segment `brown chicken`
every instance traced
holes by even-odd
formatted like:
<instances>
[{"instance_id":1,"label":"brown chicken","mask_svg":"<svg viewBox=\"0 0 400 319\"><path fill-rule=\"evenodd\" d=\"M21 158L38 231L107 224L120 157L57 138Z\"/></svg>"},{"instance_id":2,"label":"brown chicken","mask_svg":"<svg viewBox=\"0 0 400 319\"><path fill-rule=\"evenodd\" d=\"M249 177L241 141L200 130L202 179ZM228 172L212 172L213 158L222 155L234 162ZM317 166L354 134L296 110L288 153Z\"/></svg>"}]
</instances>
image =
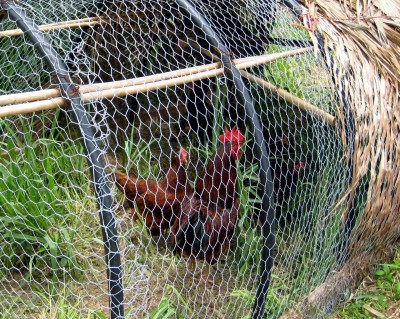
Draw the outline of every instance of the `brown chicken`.
<instances>
[{"instance_id":1,"label":"brown chicken","mask_svg":"<svg viewBox=\"0 0 400 319\"><path fill-rule=\"evenodd\" d=\"M238 217L239 201L237 191L237 174L235 161L240 157L240 146L244 141L244 136L235 126L230 132L227 128L218 140L223 144L210 159L204 171L196 183L194 193L184 198L182 204L180 217L176 219L172 228L171 241L172 247L175 253L182 254L204 260L209 264L213 264L228 250L230 241L234 233Z\"/></svg>"},{"instance_id":2,"label":"brown chicken","mask_svg":"<svg viewBox=\"0 0 400 319\"><path fill-rule=\"evenodd\" d=\"M187 153L185 149L181 148L179 155L174 156L171 162L170 167L164 179L160 182L149 179L137 179L133 177L129 177L121 172L115 171L116 186L124 193L133 209L135 202L137 206L138 212L143 218L148 229L153 236L157 236L161 234L163 230L169 228L173 223L175 219L180 213L180 209L182 201L189 189L186 173ZM138 218L137 214L134 210L133 216L134 220Z\"/></svg>"}]
</instances>

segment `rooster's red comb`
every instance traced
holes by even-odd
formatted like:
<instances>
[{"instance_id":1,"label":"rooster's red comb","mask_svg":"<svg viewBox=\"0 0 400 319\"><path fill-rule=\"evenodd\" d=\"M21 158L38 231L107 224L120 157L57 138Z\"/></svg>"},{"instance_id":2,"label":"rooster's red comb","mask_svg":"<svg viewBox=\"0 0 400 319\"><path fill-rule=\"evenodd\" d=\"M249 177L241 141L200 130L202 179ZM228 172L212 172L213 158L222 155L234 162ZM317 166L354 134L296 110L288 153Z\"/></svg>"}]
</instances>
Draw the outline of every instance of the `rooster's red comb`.
<instances>
[{"instance_id":1,"label":"rooster's red comb","mask_svg":"<svg viewBox=\"0 0 400 319\"><path fill-rule=\"evenodd\" d=\"M185 148L181 147L179 154L180 161L183 163L186 163L187 161L187 150L186 152Z\"/></svg>"},{"instance_id":2,"label":"rooster's red comb","mask_svg":"<svg viewBox=\"0 0 400 319\"><path fill-rule=\"evenodd\" d=\"M219 142L223 143L226 142L235 142L239 144L242 144L244 141L244 136L236 126L234 126L231 131L226 127L225 126L224 133L219 136Z\"/></svg>"},{"instance_id":3,"label":"rooster's red comb","mask_svg":"<svg viewBox=\"0 0 400 319\"><path fill-rule=\"evenodd\" d=\"M299 172L305 169L305 163L303 162L298 162L298 163L294 165L294 170L295 172Z\"/></svg>"}]
</instances>

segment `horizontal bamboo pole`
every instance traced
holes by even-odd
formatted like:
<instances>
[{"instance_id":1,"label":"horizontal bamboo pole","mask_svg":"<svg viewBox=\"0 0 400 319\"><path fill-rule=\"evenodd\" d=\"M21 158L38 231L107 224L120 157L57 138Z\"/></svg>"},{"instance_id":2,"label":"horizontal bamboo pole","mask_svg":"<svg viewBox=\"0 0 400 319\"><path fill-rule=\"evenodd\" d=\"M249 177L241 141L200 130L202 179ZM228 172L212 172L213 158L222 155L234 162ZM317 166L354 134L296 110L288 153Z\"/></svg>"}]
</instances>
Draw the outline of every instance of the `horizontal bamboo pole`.
<instances>
[{"instance_id":1,"label":"horizontal bamboo pole","mask_svg":"<svg viewBox=\"0 0 400 319\"><path fill-rule=\"evenodd\" d=\"M304 48L301 48L287 51L279 53L274 53L261 56L258 57L256 61L254 60L250 60L250 56L242 59L237 59L240 60L239 65L235 65L239 69L244 69L274 61L278 59L301 54L304 54L313 50L313 47L308 47Z\"/></svg>"},{"instance_id":2,"label":"horizontal bamboo pole","mask_svg":"<svg viewBox=\"0 0 400 319\"><path fill-rule=\"evenodd\" d=\"M69 104L68 100L61 97L51 99L47 100L43 100L27 103L21 104L17 104L4 106L0 108L0 118L3 117L23 114L41 111L46 110L53 109L59 106L66 106Z\"/></svg>"},{"instance_id":3,"label":"horizontal bamboo pole","mask_svg":"<svg viewBox=\"0 0 400 319\"><path fill-rule=\"evenodd\" d=\"M219 62L215 63L188 68L149 76L132 79L117 81L113 82L99 83L80 86L79 91L81 93L85 93L111 89L156 82L193 74L204 72L217 69L221 67ZM20 93L0 96L0 105L5 105L42 100L52 98L59 97L60 93L58 89L47 89L39 91ZM313 48L309 48L293 50L281 53L269 54L267 55L237 59L233 61L239 69L246 67L252 62L250 66L258 65L269 62L292 55L304 53L311 50ZM244 61L247 64L243 64Z\"/></svg>"},{"instance_id":4,"label":"horizontal bamboo pole","mask_svg":"<svg viewBox=\"0 0 400 319\"><path fill-rule=\"evenodd\" d=\"M101 91L112 89L116 89L157 82L180 77L192 74L197 74L211 70L217 70L220 66L219 62L211 64L179 70L143 77L132 79L110 82L85 85L79 87L79 91L81 94ZM58 89L47 89L31 92L26 92L0 96L0 105L4 105L43 100L51 98L60 97L61 95Z\"/></svg>"},{"instance_id":5,"label":"horizontal bamboo pole","mask_svg":"<svg viewBox=\"0 0 400 319\"><path fill-rule=\"evenodd\" d=\"M195 74L210 70L217 69L219 64L217 62L212 64L173 71L149 76L126 80L117 81L113 82L99 83L80 86L79 90L80 94L117 88L130 87L130 86L143 84L156 82L173 78L176 78L190 74ZM26 92L0 96L0 105L4 105L43 100L56 97L60 97L60 93L58 89L46 89L33 92Z\"/></svg>"},{"instance_id":6,"label":"horizontal bamboo pole","mask_svg":"<svg viewBox=\"0 0 400 319\"><path fill-rule=\"evenodd\" d=\"M94 17L92 18L86 18L62 22L58 22L39 26L39 30L43 31L47 31L60 29L73 28L89 26L94 26L98 24L107 22L101 17ZM22 35L23 31L20 29L14 29L10 30L0 31L0 37L9 37Z\"/></svg>"},{"instance_id":7,"label":"horizontal bamboo pole","mask_svg":"<svg viewBox=\"0 0 400 319\"><path fill-rule=\"evenodd\" d=\"M257 83L265 88L269 89L273 94L282 98L289 103L300 108L302 110L310 113L331 125L335 125L335 117L306 101L292 94L287 91L272 84L243 70L240 70L241 74L245 77L252 81Z\"/></svg>"},{"instance_id":8,"label":"horizontal bamboo pole","mask_svg":"<svg viewBox=\"0 0 400 319\"><path fill-rule=\"evenodd\" d=\"M208 78L216 77L217 76L223 74L224 70L221 68L211 70L198 73L160 81L138 85L129 86L120 88L114 88L106 90L99 91L86 93L82 95L82 102L89 102L100 99L106 98L110 98L120 96L125 96L130 94L134 94L138 93L163 89L174 86L197 81Z\"/></svg>"},{"instance_id":9,"label":"horizontal bamboo pole","mask_svg":"<svg viewBox=\"0 0 400 319\"><path fill-rule=\"evenodd\" d=\"M240 70L241 74L248 78L250 80L257 83L269 88L275 95L281 97L293 105L293 103L298 103L294 105L296 105L303 110L307 110L316 114L320 117L322 116L324 121L332 125L333 125L335 120L333 116L328 113L324 112L323 114L319 114L315 113L315 109L316 110L323 112L322 110L311 104L293 95L286 91L280 89L264 80L249 73L243 70ZM202 48L196 43L190 40L190 45L198 50L202 50L202 53L206 55L212 59L219 59L215 55L208 51ZM251 61L251 57L247 57L242 59L241 60L241 65L243 65L249 61ZM281 93L286 93L282 96Z\"/></svg>"},{"instance_id":10,"label":"horizontal bamboo pole","mask_svg":"<svg viewBox=\"0 0 400 319\"><path fill-rule=\"evenodd\" d=\"M0 105L5 105L14 104L33 101L49 99L61 96L60 91L57 89L44 89L46 90L41 90L32 92L28 92L12 94L0 96Z\"/></svg>"},{"instance_id":11,"label":"horizontal bamboo pole","mask_svg":"<svg viewBox=\"0 0 400 319\"><path fill-rule=\"evenodd\" d=\"M140 78L112 82L100 83L82 86L79 89L83 102L89 102L103 98L109 98L153 90L162 89L173 86L196 81L221 75L224 71L219 62L210 64L148 76ZM55 97L55 89L49 89L33 92L30 97L30 92L0 96L0 105L8 104L12 101L17 101L17 103L26 102L31 103L16 104L0 107L0 117L10 116L44 110L66 105L67 101L59 97ZM255 57L249 62L249 58L237 59L233 61L238 69L242 69L270 62L287 56L305 53L313 49L310 47L278 53ZM40 103L44 105L40 109ZM57 96L61 96L59 92Z\"/></svg>"}]
</instances>

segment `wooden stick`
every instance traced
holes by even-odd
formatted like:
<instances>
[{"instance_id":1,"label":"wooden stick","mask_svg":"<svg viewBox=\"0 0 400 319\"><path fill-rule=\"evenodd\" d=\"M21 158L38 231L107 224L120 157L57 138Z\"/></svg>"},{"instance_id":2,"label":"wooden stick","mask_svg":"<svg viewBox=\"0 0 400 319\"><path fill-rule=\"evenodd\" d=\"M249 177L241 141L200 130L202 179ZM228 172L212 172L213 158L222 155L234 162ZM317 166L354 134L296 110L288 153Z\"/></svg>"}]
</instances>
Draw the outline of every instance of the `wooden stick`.
<instances>
[{"instance_id":1,"label":"wooden stick","mask_svg":"<svg viewBox=\"0 0 400 319\"><path fill-rule=\"evenodd\" d=\"M364 304L363 307L365 309L369 312L374 316L375 316L380 319L387 319L387 317L382 313L373 308L369 305L368 304Z\"/></svg>"},{"instance_id":2,"label":"wooden stick","mask_svg":"<svg viewBox=\"0 0 400 319\"><path fill-rule=\"evenodd\" d=\"M220 66L219 62L211 64L200 66L158 74L150 76L112 82L100 83L85 85L79 88L79 93L86 93L127 87L131 87L131 86L161 81L179 77L191 74L196 74L211 70L217 70ZM58 89L47 89L38 91L13 94L0 96L0 105L4 105L42 100L61 96L61 95Z\"/></svg>"},{"instance_id":3,"label":"wooden stick","mask_svg":"<svg viewBox=\"0 0 400 319\"><path fill-rule=\"evenodd\" d=\"M297 55L306 53L313 50L313 47L307 47L305 48L296 49L292 50L278 53L274 53L256 57L255 59L250 60L250 57L239 59L240 61L238 65L235 66L239 69L244 69L258 65L263 64L274 61L278 59L285 58L285 57Z\"/></svg>"},{"instance_id":4,"label":"wooden stick","mask_svg":"<svg viewBox=\"0 0 400 319\"><path fill-rule=\"evenodd\" d=\"M223 74L224 71L219 62L210 64L179 70L133 79L81 86L79 90L82 95L83 102L90 102L102 98L109 98L115 96L120 96L153 90L162 89L176 85L179 85L217 76ZM9 104L11 100L20 103L24 101L32 103L8 105L4 107L0 107L0 117L15 115L33 112L68 105L67 101L60 97L58 90L50 89L39 91L0 96L0 105ZM235 59L234 62L238 69L254 66L275 60L286 56L304 53L313 48L305 48L274 54L255 57L249 62L249 58L239 59ZM39 108L42 103L43 108ZM50 100L42 100L50 98Z\"/></svg>"},{"instance_id":5,"label":"wooden stick","mask_svg":"<svg viewBox=\"0 0 400 319\"><path fill-rule=\"evenodd\" d=\"M308 112L321 119L327 123L331 125L335 125L335 117L306 101L292 94L287 91L276 86L243 70L240 70L241 74L245 77L252 81L253 81L270 90L273 94L282 98L289 103L300 108L302 110Z\"/></svg>"},{"instance_id":6,"label":"wooden stick","mask_svg":"<svg viewBox=\"0 0 400 319\"><path fill-rule=\"evenodd\" d=\"M124 87L149 83L175 78L192 74L196 74L220 68L220 62L188 68L181 70L172 71L155 75L131 79L112 82L100 83L85 85L79 88L79 93L85 93ZM42 100L61 96L58 89L47 89L38 91L13 94L0 96L0 105L4 105ZM301 54L312 49L312 47L309 48L289 51L282 53L251 57L236 59L233 61L240 70L248 66L251 61L253 63L249 66L253 66L269 62L291 55ZM247 64L243 64L244 61Z\"/></svg>"},{"instance_id":7,"label":"wooden stick","mask_svg":"<svg viewBox=\"0 0 400 319\"><path fill-rule=\"evenodd\" d=\"M102 18L104 17L94 17L92 18L87 18L81 19L62 22L60 22L49 24L39 26L39 30L44 31L56 30L59 29L74 28L86 26L93 26L101 23L105 23L108 22ZM21 29L14 29L10 30L0 31L0 38L3 37L9 37L21 35L24 33Z\"/></svg>"},{"instance_id":8,"label":"wooden stick","mask_svg":"<svg viewBox=\"0 0 400 319\"><path fill-rule=\"evenodd\" d=\"M140 85L136 85L119 88L113 88L106 90L99 91L86 93L82 95L82 102L89 102L100 99L106 98L110 98L118 96L123 96L131 94L135 94L140 92L144 92L156 90L163 89L174 86L197 81L208 78L215 77L224 73L223 68L218 68L218 69L207 71L185 76L155 82L151 83L147 83Z\"/></svg>"},{"instance_id":9,"label":"wooden stick","mask_svg":"<svg viewBox=\"0 0 400 319\"><path fill-rule=\"evenodd\" d=\"M55 108L59 106L64 106L68 105L68 100L61 97L48 100L42 100L34 102L4 106L0 108L0 117L3 117L16 115L29 113L34 112L51 109Z\"/></svg>"},{"instance_id":10,"label":"wooden stick","mask_svg":"<svg viewBox=\"0 0 400 319\"><path fill-rule=\"evenodd\" d=\"M194 74L218 68L218 62L213 64L173 71L160 74L132 79L119 81L84 85L79 88L79 93L85 93L105 90L115 88L121 88L136 85L157 82L157 81L180 77L189 74ZM0 105L4 105L34 101L47 99L61 96L61 95L58 89L46 89L37 91L13 94L0 96Z\"/></svg>"},{"instance_id":11,"label":"wooden stick","mask_svg":"<svg viewBox=\"0 0 400 319\"><path fill-rule=\"evenodd\" d=\"M111 89L115 89L127 87L144 84L152 84L156 82L177 78L178 79L183 76L190 75L198 74L212 70L216 70L220 69L220 63L213 63L207 65L197 66L181 70L177 70L154 75L137 78L133 79L123 80L113 82L99 83L88 85L81 86L79 90L81 94L82 93L86 93L105 90Z\"/></svg>"},{"instance_id":12,"label":"wooden stick","mask_svg":"<svg viewBox=\"0 0 400 319\"><path fill-rule=\"evenodd\" d=\"M16 104L19 103L28 102L53 98L61 96L60 91L57 89L44 89L46 90L41 90L32 92L28 92L13 94L6 95L0 96L0 105Z\"/></svg>"}]
</instances>

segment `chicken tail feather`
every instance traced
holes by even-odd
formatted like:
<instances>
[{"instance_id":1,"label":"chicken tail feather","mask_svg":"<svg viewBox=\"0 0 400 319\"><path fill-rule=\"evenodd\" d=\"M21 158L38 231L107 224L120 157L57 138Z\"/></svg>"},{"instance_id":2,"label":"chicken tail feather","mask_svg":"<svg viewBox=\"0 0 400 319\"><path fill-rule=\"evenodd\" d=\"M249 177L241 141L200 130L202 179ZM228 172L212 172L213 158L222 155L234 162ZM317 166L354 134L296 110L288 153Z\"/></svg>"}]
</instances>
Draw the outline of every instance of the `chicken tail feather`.
<instances>
[{"instance_id":1,"label":"chicken tail feather","mask_svg":"<svg viewBox=\"0 0 400 319\"><path fill-rule=\"evenodd\" d=\"M202 216L200 211L190 215L186 222L182 225L178 231L175 236L175 248L178 248L193 255L196 258L204 258L209 241L209 237L205 229L205 221Z\"/></svg>"}]
</instances>

